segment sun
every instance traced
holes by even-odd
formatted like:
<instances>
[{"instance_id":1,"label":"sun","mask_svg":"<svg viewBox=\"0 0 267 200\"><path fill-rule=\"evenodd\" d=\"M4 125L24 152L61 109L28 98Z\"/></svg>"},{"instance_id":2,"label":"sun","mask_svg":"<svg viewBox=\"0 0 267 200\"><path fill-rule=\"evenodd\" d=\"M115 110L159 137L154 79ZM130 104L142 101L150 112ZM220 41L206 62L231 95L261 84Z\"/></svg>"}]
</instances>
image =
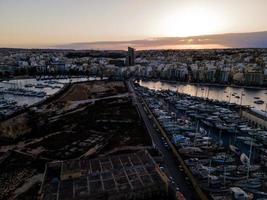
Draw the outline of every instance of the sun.
<instances>
[{"instance_id":1,"label":"sun","mask_svg":"<svg viewBox=\"0 0 267 200\"><path fill-rule=\"evenodd\" d=\"M217 33L222 23L217 14L213 11L211 9L199 7L188 7L181 10L168 15L166 17L163 21L161 25L164 29L163 28L165 37L166 36L170 36L174 37L177 36L181 37L201 35Z\"/></svg>"}]
</instances>

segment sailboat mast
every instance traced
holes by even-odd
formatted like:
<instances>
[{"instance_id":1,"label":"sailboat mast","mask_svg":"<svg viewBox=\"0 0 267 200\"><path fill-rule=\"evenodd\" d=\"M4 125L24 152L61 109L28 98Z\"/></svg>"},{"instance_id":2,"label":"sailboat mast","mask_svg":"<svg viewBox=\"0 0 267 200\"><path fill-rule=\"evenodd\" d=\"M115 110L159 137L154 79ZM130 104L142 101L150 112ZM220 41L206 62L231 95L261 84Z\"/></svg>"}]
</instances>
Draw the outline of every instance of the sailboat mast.
<instances>
[{"instance_id":1,"label":"sailboat mast","mask_svg":"<svg viewBox=\"0 0 267 200\"><path fill-rule=\"evenodd\" d=\"M247 168L248 166L247 173L247 180L249 177L249 173L251 160L252 148L252 139L251 137L251 142L250 146L249 159L248 164Z\"/></svg>"},{"instance_id":2,"label":"sailboat mast","mask_svg":"<svg viewBox=\"0 0 267 200\"><path fill-rule=\"evenodd\" d=\"M209 163L208 176L208 186L210 186L210 179L211 165L211 160L210 158Z\"/></svg>"}]
</instances>

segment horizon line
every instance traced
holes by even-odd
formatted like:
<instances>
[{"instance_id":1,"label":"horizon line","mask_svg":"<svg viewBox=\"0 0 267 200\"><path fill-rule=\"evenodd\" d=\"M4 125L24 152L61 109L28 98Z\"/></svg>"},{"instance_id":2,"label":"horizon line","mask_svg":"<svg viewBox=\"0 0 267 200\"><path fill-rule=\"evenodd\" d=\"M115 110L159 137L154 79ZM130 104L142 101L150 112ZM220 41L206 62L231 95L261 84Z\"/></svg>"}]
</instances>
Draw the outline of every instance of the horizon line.
<instances>
[{"instance_id":1,"label":"horizon line","mask_svg":"<svg viewBox=\"0 0 267 200\"><path fill-rule=\"evenodd\" d=\"M227 37L234 36L246 36L246 34L249 39L253 39L258 42L257 38L253 38L252 35L259 35L266 33L263 38L264 42L267 44L267 30L263 31L245 32L220 33L214 34L195 35L182 37L178 36L167 36L146 38L142 39L122 40L102 40L86 42L78 42L60 43L36 44L31 44L9 45L1 45L0 49L49 49L82 50L125 50L125 46L132 46L136 48L140 47L142 51L142 49L149 49L153 50L157 46L160 50L159 46L177 46L210 45L219 45L222 47L214 48L197 48L199 49L219 49L252 48L267 48L267 46L261 47L263 46L257 47L253 45L244 46L229 46L229 41L226 41ZM117 48L110 48L110 47L117 44ZM107 48L101 47L101 45L110 46ZM241 38L233 38L236 40L245 39L240 37ZM161 49L169 49L164 47ZM81 47L83 46L89 46L87 47ZM118 46L122 46L119 49ZM147 48L150 46L152 48ZM190 50L190 48L185 48Z\"/></svg>"}]
</instances>

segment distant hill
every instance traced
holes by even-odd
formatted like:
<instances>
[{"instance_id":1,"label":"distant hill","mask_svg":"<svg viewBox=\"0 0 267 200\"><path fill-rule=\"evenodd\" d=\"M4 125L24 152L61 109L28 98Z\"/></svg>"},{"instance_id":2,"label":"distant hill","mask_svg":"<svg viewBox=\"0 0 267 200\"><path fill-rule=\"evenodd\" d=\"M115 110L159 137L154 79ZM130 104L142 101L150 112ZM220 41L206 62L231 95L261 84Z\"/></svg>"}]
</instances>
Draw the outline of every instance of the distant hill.
<instances>
[{"instance_id":1,"label":"distant hill","mask_svg":"<svg viewBox=\"0 0 267 200\"><path fill-rule=\"evenodd\" d=\"M124 50L129 46L132 46L138 49L180 49L188 49L195 48L199 49L204 48L267 48L267 31L262 32L240 33L230 33L224 34L208 35L188 37L166 37L146 39L141 40L121 41L112 41L90 42L74 43L59 45L51 48L68 49L97 49L101 50L105 49Z\"/></svg>"}]
</instances>

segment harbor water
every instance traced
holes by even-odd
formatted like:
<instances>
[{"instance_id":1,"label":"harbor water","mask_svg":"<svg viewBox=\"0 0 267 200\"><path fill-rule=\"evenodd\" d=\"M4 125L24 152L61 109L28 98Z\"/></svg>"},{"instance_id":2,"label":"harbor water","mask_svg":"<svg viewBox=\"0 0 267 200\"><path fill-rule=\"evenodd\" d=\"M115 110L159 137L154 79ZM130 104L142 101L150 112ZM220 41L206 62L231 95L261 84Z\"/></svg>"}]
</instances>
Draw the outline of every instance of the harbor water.
<instances>
[{"instance_id":1,"label":"harbor water","mask_svg":"<svg viewBox=\"0 0 267 200\"><path fill-rule=\"evenodd\" d=\"M234 87L204 86L189 84L177 83L173 83L161 81L145 81L139 80L139 84L144 87L155 90L169 90L187 94L194 96L202 97L216 100L229 102L238 104L247 105L259 110L266 111L267 101L267 89L247 89L239 87ZM257 100L261 100L265 102L261 104L253 103Z\"/></svg>"}]
</instances>

